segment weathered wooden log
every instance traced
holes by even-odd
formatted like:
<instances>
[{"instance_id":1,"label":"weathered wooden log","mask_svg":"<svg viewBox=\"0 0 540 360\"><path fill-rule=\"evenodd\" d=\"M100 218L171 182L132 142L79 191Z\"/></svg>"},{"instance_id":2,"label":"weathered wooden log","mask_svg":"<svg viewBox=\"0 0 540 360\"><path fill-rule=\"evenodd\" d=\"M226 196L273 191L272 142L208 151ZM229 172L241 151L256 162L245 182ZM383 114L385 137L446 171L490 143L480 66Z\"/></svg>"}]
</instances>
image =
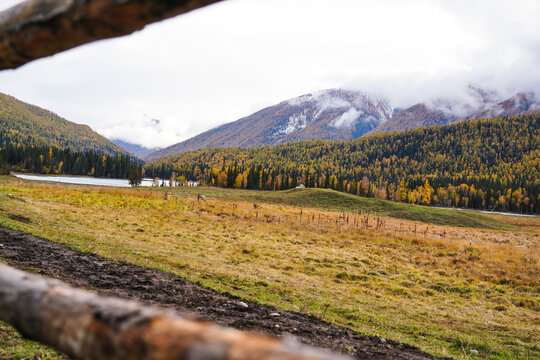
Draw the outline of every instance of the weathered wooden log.
<instances>
[{"instance_id":1,"label":"weathered wooden log","mask_svg":"<svg viewBox=\"0 0 540 360\"><path fill-rule=\"evenodd\" d=\"M221 0L29 0L0 13L0 69L16 68L30 61L40 58L53 55L57 53L92 41L125 35L141 29L147 24L168 18Z\"/></svg>"},{"instance_id":2,"label":"weathered wooden log","mask_svg":"<svg viewBox=\"0 0 540 360\"><path fill-rule=\"evenodd\" d=\"M217 360L221 359L236 360L258 360L345 359L346 357L302 345L291 339L283 341L269 337L221 327L210 323L204 323L186 319L177 313L144 306L132 301L100 296L92 293L72 288L59 281L29 274L0 263L0 320L10 323L25 336L53 347L76 359L121 359L142 360L155 359Z\"/></svg>"}]
</instances>

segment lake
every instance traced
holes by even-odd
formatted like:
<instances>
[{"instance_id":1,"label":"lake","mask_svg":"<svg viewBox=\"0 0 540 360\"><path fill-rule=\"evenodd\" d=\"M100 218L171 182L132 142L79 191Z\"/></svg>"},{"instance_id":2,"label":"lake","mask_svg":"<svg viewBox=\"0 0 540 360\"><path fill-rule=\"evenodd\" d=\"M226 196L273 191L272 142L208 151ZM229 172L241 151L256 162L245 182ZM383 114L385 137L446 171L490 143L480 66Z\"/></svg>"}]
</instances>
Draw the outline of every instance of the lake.
<instances>
[{"instance_id":1,"label":"lake","mask_svg":"<svg viewBox=\"0 0 540 360\"><path fill-rule=\"evenodd\" d=\"M26 174L12 173L11 175L22 179L38 181L56 182L60 183L80 185L105 186L112 187L130 187L128 179L121 179L101 178L81 176L67 176L45 175L34 175ZM154 179L144 178L140 186L152 186L153 180ZM169 184L168 180L164 180L167 187ZM161 179L160 184L161 186Z\"/></svg>"}]
</instances>

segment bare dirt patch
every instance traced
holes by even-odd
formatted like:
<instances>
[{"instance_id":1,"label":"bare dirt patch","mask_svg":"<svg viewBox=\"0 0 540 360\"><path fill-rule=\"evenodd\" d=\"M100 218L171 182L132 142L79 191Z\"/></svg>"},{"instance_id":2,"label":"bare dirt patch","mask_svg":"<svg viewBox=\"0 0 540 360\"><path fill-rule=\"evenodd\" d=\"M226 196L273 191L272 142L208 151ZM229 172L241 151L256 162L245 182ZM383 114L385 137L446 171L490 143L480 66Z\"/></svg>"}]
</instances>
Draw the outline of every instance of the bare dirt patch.
<instances>
[{"instance_id":1,"label":"bare dirt patch","mask_svg":"<svg viewBox=\"0 0 540 360\"><path fill-rule=\"evenodd\" d=\"M8 216L10 219L24 223L28 223L27 224L32 222L30 218L21 215L15 214L9 214Z\"/></svg>"},{"instance_id":2,"label":"bare dirt patch","mask_svg":"<svg viewBox=\"0 0 540 360\"><path fill-rule=\"evenodd\" d=\"M401 344L376 337L363 336L349 329L325 322L315 317L300 313L278 311L271 307L261 305L226 294L222 294L186 281L169 273L125 263L110 261L96 255L78 252L64 246L25 233L0 227L0 257L17 268L61 279L74 286L95 291L101 294L133 299L149 304L172 308L199 320L210 321L229 327L257 332L279 337L289 335L304 343L345 353L354 353L358 359L435 359L434 357L406 344Z\"/></svg>"}]
</instances>

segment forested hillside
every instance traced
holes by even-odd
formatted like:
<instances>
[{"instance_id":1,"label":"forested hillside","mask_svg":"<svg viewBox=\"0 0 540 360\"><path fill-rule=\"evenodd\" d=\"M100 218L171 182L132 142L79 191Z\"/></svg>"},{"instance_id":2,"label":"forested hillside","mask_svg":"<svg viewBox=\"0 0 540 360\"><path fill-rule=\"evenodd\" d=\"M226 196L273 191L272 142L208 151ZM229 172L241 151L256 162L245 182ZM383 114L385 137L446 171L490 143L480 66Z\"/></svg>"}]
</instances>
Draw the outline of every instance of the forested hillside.
<instances>
[{"instance_id":1,"label":"forested hillside","mask_svg":"<svg viewBox=\"0 0 540 360\"><path fill-rule=\"evenodd\" d=\"M420 204L531 213L540 213L540 147L539 114L514 117L472 121L394 133L369 136L350 141L331 142L321 140L286 144L272 147L248 148L206 149L173 156L146 165L146 174L151 176L169 177L172 172L216 186L272 190L286 189L302 184L308 187L330 188L358 195Z\"/></svg>"},{"instance_id":2,"label":"forested hillside","mask_svg":"<svg viewBox=\"0 0 540 360\"><path fill-rule=\"evenodd\" d=\"M0 174L9 174L10 171L25 172L44 174L59 174L84 175L98 177L121 178L128 178L133 171L142 176L142 164L138 161L128 155L119 153L120 154L112 155L91 151L83 152L75 152L68 149L62 149L51 147L22 147L9 145L5 148L0 148Z\"/></svg>"},{"instance_id":3,"label":"forested hillside","mask_svg":"<svg viewBox=\"0 0 540 360\"><path fill-rule=\"evenodd\" d=\"M88 125L77 124L64 119L53 113L39 107L22 102L13 97L0 93L0 149L9 145L18 146L51 146L61 148L69 148L74 151L86 151L90 150L107 154L126 153L126 151L92 130Z\"/></svg>"}]
</instances>

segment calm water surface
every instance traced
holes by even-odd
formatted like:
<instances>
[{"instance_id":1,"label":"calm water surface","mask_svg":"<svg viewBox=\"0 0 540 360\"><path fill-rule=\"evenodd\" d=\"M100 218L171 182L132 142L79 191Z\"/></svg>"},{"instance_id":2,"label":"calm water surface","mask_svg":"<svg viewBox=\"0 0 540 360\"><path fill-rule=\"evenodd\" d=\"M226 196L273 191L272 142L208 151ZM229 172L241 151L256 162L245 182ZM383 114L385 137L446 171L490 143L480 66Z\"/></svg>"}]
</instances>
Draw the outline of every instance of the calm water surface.
<instances>
[{"instance_id":1,"label":"calm water surface","mask_svg":"<svg viewBox=\"0 0 540 360\"><path fill-rule=\"evenodd\" d=\"M35 175L23 174L11 173L16 177L28 180L55 182L70 184L85 185L103 186L116 187L130 187L128 179L122 179L100 178L80 176L66 176L44 175ZM142 180L141 186L151 186L153 181L151 178L146 178ZM165 180L165 185L168 186L168 182L169 181ZM160 183L161 186L161 180Z\"/></svg>"}]
</instances>

